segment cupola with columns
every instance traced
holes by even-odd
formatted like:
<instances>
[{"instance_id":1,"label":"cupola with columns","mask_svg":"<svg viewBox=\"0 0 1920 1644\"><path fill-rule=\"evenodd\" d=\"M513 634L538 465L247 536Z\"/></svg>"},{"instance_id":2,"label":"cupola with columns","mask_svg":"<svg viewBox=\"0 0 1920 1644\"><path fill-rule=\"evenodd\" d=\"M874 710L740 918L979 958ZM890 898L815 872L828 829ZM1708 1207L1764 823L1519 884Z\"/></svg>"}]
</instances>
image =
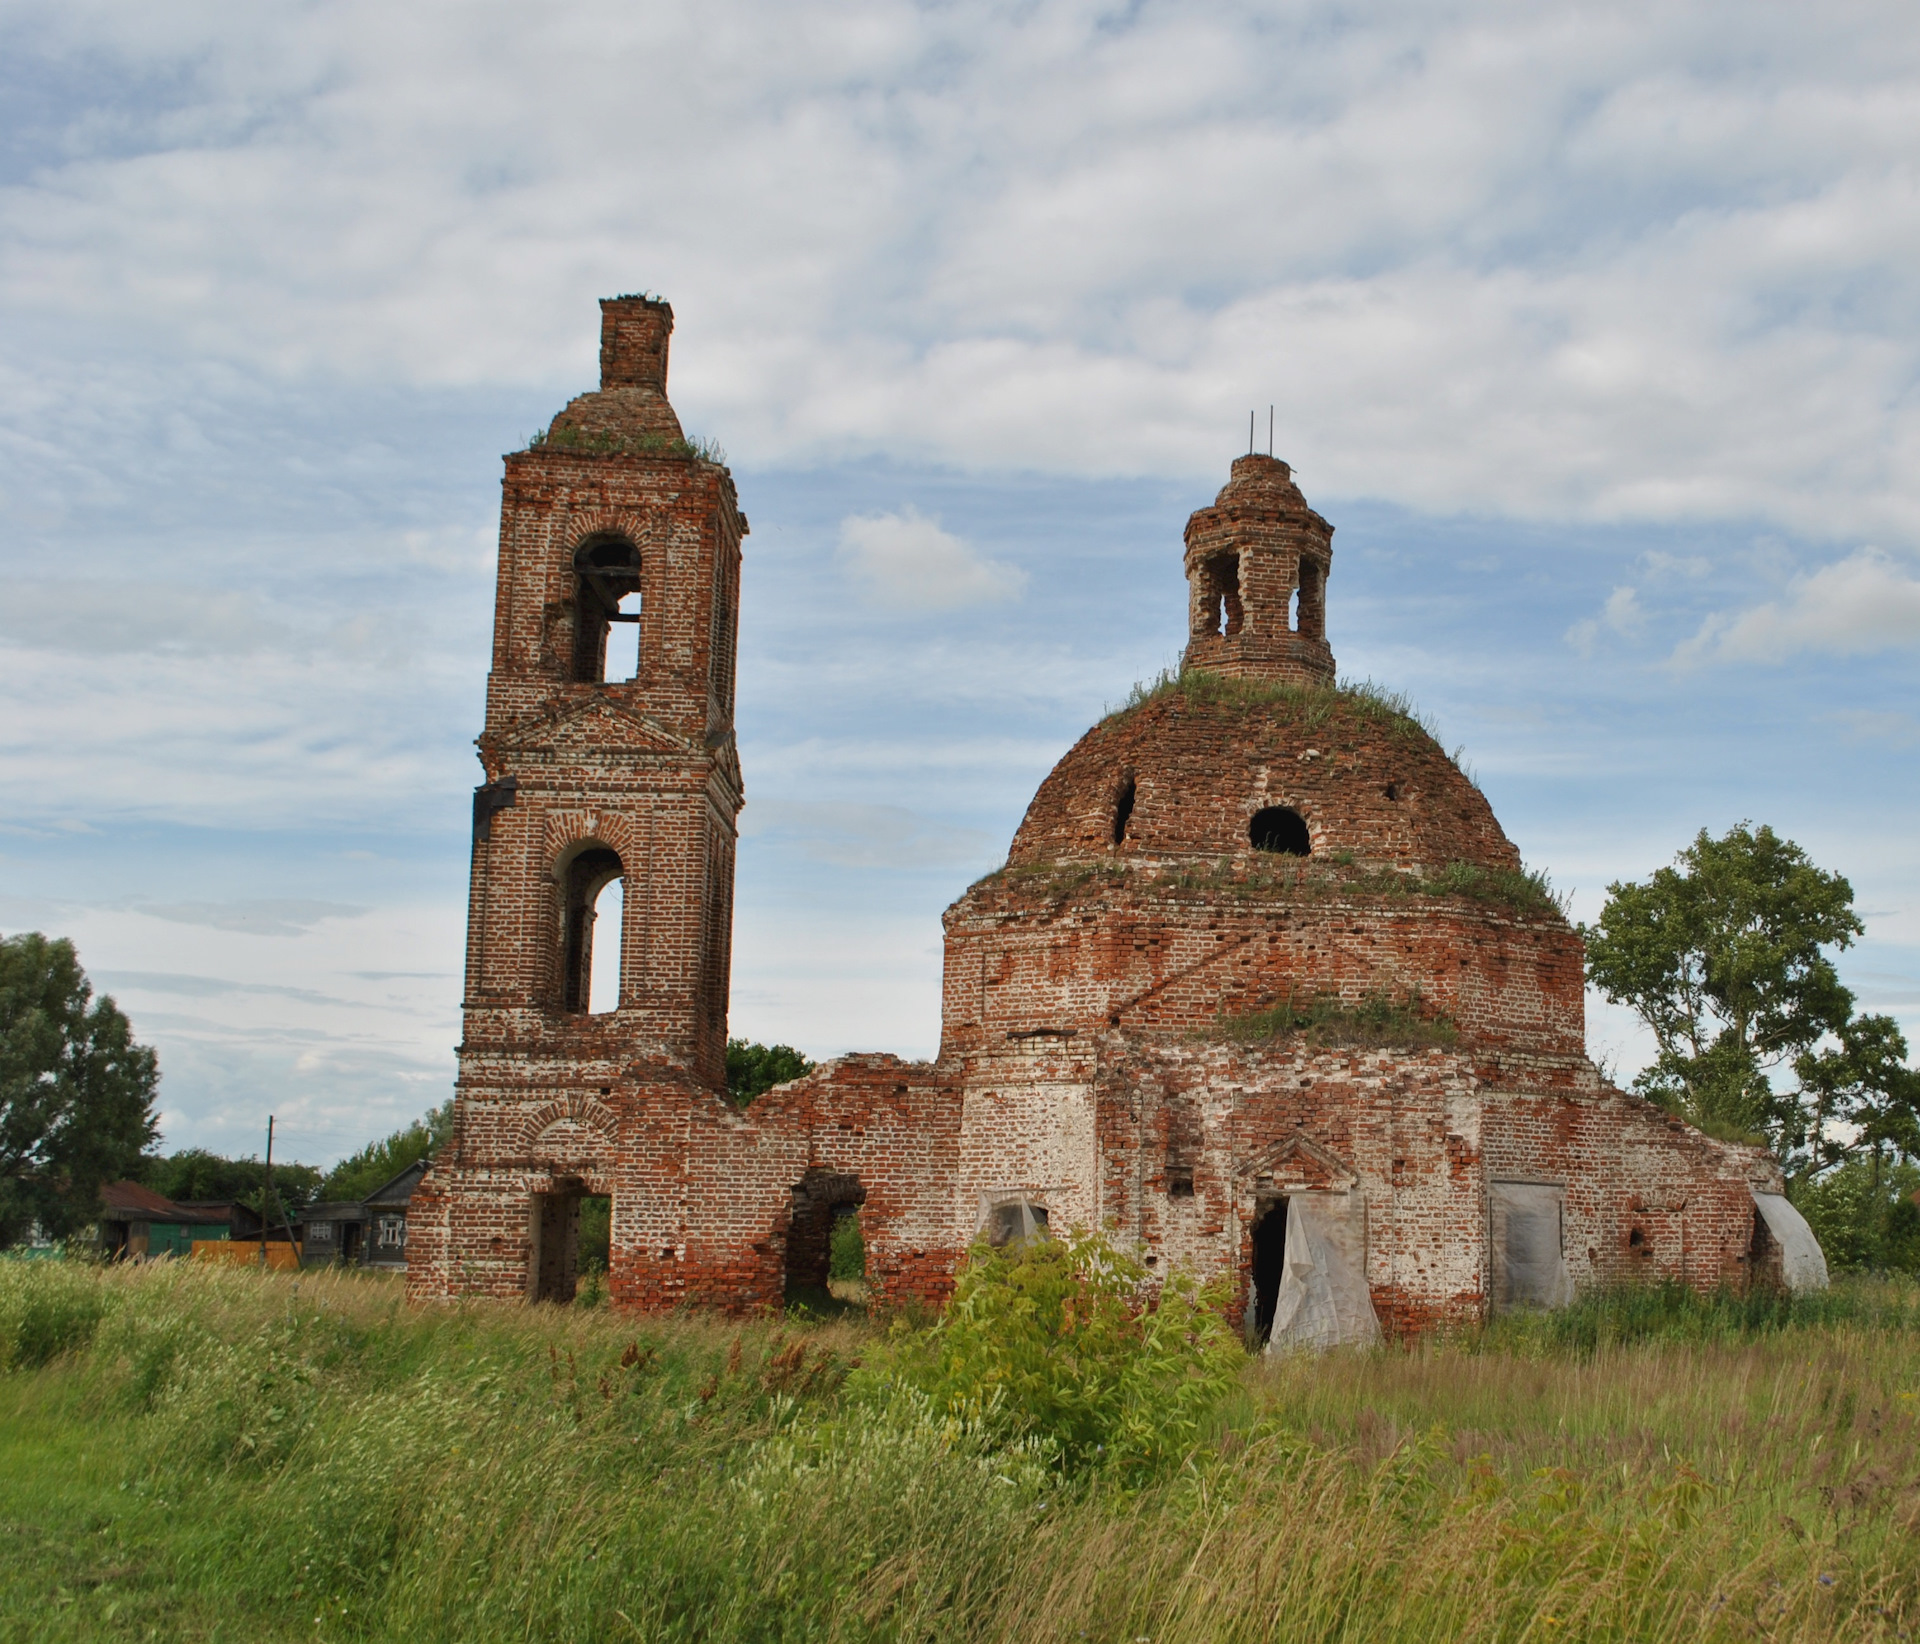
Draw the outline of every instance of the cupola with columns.
<instances>
[{"instance_id":1,"label":"cupola with columns","mask_svg":"<svg viewBox=\"0 0 1920 1644\"><path fill-rule=\"evenodd\" d=\"M1230 478L1210 507L1194 512L1186 526L1184 563L1190 590L1190 635L1182 666L1234 677L1304 684L1332 684L1336 662L1325 638L1325 588L1331 565L1331 525L1307 505L1285 462L1266 455L1251 454L1234 460Z\"/></svg>"}]
</instances>

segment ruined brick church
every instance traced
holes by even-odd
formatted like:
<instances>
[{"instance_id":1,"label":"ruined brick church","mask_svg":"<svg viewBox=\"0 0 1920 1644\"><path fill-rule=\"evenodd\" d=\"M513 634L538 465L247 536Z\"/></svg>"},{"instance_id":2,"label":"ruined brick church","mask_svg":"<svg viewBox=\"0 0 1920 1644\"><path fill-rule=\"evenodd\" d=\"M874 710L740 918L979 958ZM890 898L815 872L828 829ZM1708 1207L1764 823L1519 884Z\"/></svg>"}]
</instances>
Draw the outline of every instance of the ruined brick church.
<instances>
[{"instance_id":1,"label":"ruined brick church","mask_svg":"<svg viewBox=\"0 0 1920 1644\"><path fill-rule=\"evenodd\" d=\"M727 469L687 443L665 393L672 311L632 296L602 303L601 386L562 409L545 438L505 459L494 642L474 814L464 1016L454 1133L412 1201L411 1293L570 1299L582 1195L611 1195L610 1294L618 1307L751 1309L824 1282L833 1217L859 1215L876 1302L941 1301L968 1246L1078 1227L1108 1229L1154 1271L1228 1277L1249 1335L1312 1344L1403 1334L1638 1276L1671 1276L1696 1287L1824 1277L1766 1155L1712 1140L1605 1081L1585 1056L1582 943L1557 906L1531 883L1482 794L1417 723L1375 695L1338 689L1325 627L1333 534L1275 458L1249 454L1184 533L1190 632L1182 678L1092 728L1043 781L1000 869L967 889L946 913L942 1042L932 1063L848 1054L739 1108L724 1090L736 823L745 795L734 730L736 640L747 524ZM596 1013L586 991L595 947L618 948L618 1004ZM601 891L624 884L618 929L594 927ZM607 678L613 632L628 634L633 677Z\"/></svg>"}]
</instances>

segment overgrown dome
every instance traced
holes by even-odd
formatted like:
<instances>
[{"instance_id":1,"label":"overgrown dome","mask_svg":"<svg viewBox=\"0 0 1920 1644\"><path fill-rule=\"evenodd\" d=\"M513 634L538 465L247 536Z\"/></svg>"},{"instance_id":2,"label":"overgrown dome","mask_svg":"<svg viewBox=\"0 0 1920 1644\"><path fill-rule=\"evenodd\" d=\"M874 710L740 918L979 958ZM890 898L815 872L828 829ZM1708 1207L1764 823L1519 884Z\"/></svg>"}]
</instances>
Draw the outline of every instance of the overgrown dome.
<instances>
[{"instance_id":1,"label":"overgrown dome","mask_svg":"<svg viewBox=\"0 0 1920 1644\"><path fill-rule=\"evenodd\" d=\"M1294 687L1187 672L1138 693L1136 701L1092 728L1043 781L1011 846L1008 865L1292 856L1429 875L1459 863L1503 873L1519 870L1520 859L1479 790L1400 701L1368 688Z\"/></svg>"}]
</instances>

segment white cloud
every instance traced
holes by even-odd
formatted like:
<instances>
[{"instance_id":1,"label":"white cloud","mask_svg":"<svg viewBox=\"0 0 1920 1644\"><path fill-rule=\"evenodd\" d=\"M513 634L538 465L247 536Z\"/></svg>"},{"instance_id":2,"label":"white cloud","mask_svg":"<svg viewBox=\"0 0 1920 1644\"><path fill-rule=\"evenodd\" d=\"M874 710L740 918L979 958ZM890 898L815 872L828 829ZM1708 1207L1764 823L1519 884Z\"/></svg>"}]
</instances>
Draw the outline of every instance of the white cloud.
<instances>
[{"instance_id":1,"label":"white cloud","mask_svg":"<svg viewBox=\"0 0 1920 1644\"><path fill-rule=\"evenodd\" d=\"M162 920L251 935L300 936L325 920L356 919L371 911L364 907L301 899L254 899L223 902L148 903L137 905L132 911Z\"/></svg>"},{"instance_id":2,"label":"white cloud","mask_svg":"<svg viewBox=\"0 0 1920 1644\"><path fill-rule=\"evenodd\" d=\"M1795 577L1780 598L1737 613L1714 613L1706 618L1697 632L1676 649L1673 660L1680 665L1784 660L1805 650L1850 655L1920 644L1920 583L1884 551L1868 546L1812 573Z\"/></svg>"},{"instance_id":3,"label":"white cloud","mask_svg":"<svg viewBox=\"0 0 1920 1644\"><path fill-rule=\"evenodd\" d=\"M1624 638L1635 638L1644 628L1647 614L1639 604L1636 589L1631 586L1620 586L1615 588L1604 605L1598 618L1583 619L1568 629L1566 638L1582 656L1590 655L1603 627Z\"/></svg>"},{"instance_id":4,"label":"white cloud","mask_svg":"<svg viewBox=\"0 0 1920 1644\"><path fill-rule=\"evenodd\" d=\"M850 516L841 522L839 561L867 599L882 606L913 611L950 611L1014 599L1026 587L1027 574L1019 568L981 556L967 543L909 505L898 512Z\"/></svg>"},{"instance_id":5,"label":"white cloud","mask_svg":"<svg viewBox=\"0 0 1920 1644\"><path fill-rule=\"evenodd\" d=\"M145 352L223 363L238 379L585 384L593 362L592 296L648 284L677 301L676 385L686 421L755 465L878 453L915 461L1092 473L1212 473L1251 405L1279 404L1283 446L1322 494L1381 494L1416 507L1600 518L1769 517L1791 530L1920 535L1920 333L1910 322L1920 290L1920 55L1901 0L1864 0L1844 13L1699 0L1657 8L1389 3L1338 16L1317 5L994 3L582 0L559 19L499 0L448 10L351 1L299 11L104 1L55 13L16 5L9 49L67 64L63 82L91 89L0 197L0 279L12 317L15 439L45 453L62 419L140 416L184 463L200 431L175 400L78 406L34 351L49 336L103 358Z\"/></svg>"}]
</instances>

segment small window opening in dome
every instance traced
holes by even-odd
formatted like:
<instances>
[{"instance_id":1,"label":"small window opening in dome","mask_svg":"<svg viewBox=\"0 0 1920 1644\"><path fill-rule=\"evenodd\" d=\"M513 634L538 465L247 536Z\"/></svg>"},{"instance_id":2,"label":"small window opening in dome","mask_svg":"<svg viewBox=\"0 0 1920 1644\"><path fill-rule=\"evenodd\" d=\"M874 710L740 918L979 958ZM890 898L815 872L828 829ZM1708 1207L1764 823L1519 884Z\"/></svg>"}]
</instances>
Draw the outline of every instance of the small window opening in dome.
<instances>
[{"instance_id":1,"label":"small window opening in dome","mask_svg":"<svg viewBox=\"0 0 1920 1644\"><path fill-rule=\"evenodd\" d=\"M1645 1245L1645 1236L1643 1230L1636 1228L1631 1231L1629 1241L1630 1245L1637 1248Z\"/></svg>"},{"instance_id":2,"label":"small window opening in dome","mask_svg":"<svg viewBox=\"0 0 1920 1644\"><path fill-rule=\"evenodd\" d=\"M1136 797L1136 779L1129 773L1123 780L1116 795L1111 833L1112 842L1116 847L1124 842L1128 825L1134 809Z\"/></svg>"},{"instance_id":3,"label":"small window opening in dome","mask_svg":"<svg viewBox=\"0 0 1920 1644\"><path fill-rule=\"evenodd\" d=\"M1300 563L1294 628L1305 637L1313 639L1324 639L1325 613L1324 586L1322 566L1309 558Z\"/></svg>"},{"instance_id":4,"label":"small window opening in dome","mask_svg":"<svg viewBox=\"0 0 1920 1644\"><path fill-rule=\"evenodd\" d=\"M1400 796L1398 783L1389 782L1384 789L1384 796L1390 801L1397 801Z\"/></svg>"},{"instance_id":5,"label":"small window opening in dome","mask_svg":"<svg viewBox=\"0 0 1920 1644\"><path fill-rule=\"evenodd\" d=\"M1287 807L1266 807L1253 816L1249 829L1250 842L1255 850L1307 857L1312 850L1307 824L1297 811Z\"/></svg>"},{"instance_id":6,"label":"small window opening in dome","mask_svg":"<svg viewBox=\"0 0 1920 1644\"><path fill-rule=\"evenodd\" d=\"M1301 592L1296 588L1289 598L1288 630L1296 633L1300 631Z\"/></svg>"},{"instance_id":7,"label":"small window opening in dome","mask_svg":"<svg viewBox=\"0 0 1920 1644\"><path fill-rule=\"evenodd\" d=\"M1195 1196L1194 1175L1193 1169L1173 1167L1168 1169L1167 1180L1167 1192L1169 1197L1178 1198L1190 1198Z\"/></svg>"}]
</instances>

